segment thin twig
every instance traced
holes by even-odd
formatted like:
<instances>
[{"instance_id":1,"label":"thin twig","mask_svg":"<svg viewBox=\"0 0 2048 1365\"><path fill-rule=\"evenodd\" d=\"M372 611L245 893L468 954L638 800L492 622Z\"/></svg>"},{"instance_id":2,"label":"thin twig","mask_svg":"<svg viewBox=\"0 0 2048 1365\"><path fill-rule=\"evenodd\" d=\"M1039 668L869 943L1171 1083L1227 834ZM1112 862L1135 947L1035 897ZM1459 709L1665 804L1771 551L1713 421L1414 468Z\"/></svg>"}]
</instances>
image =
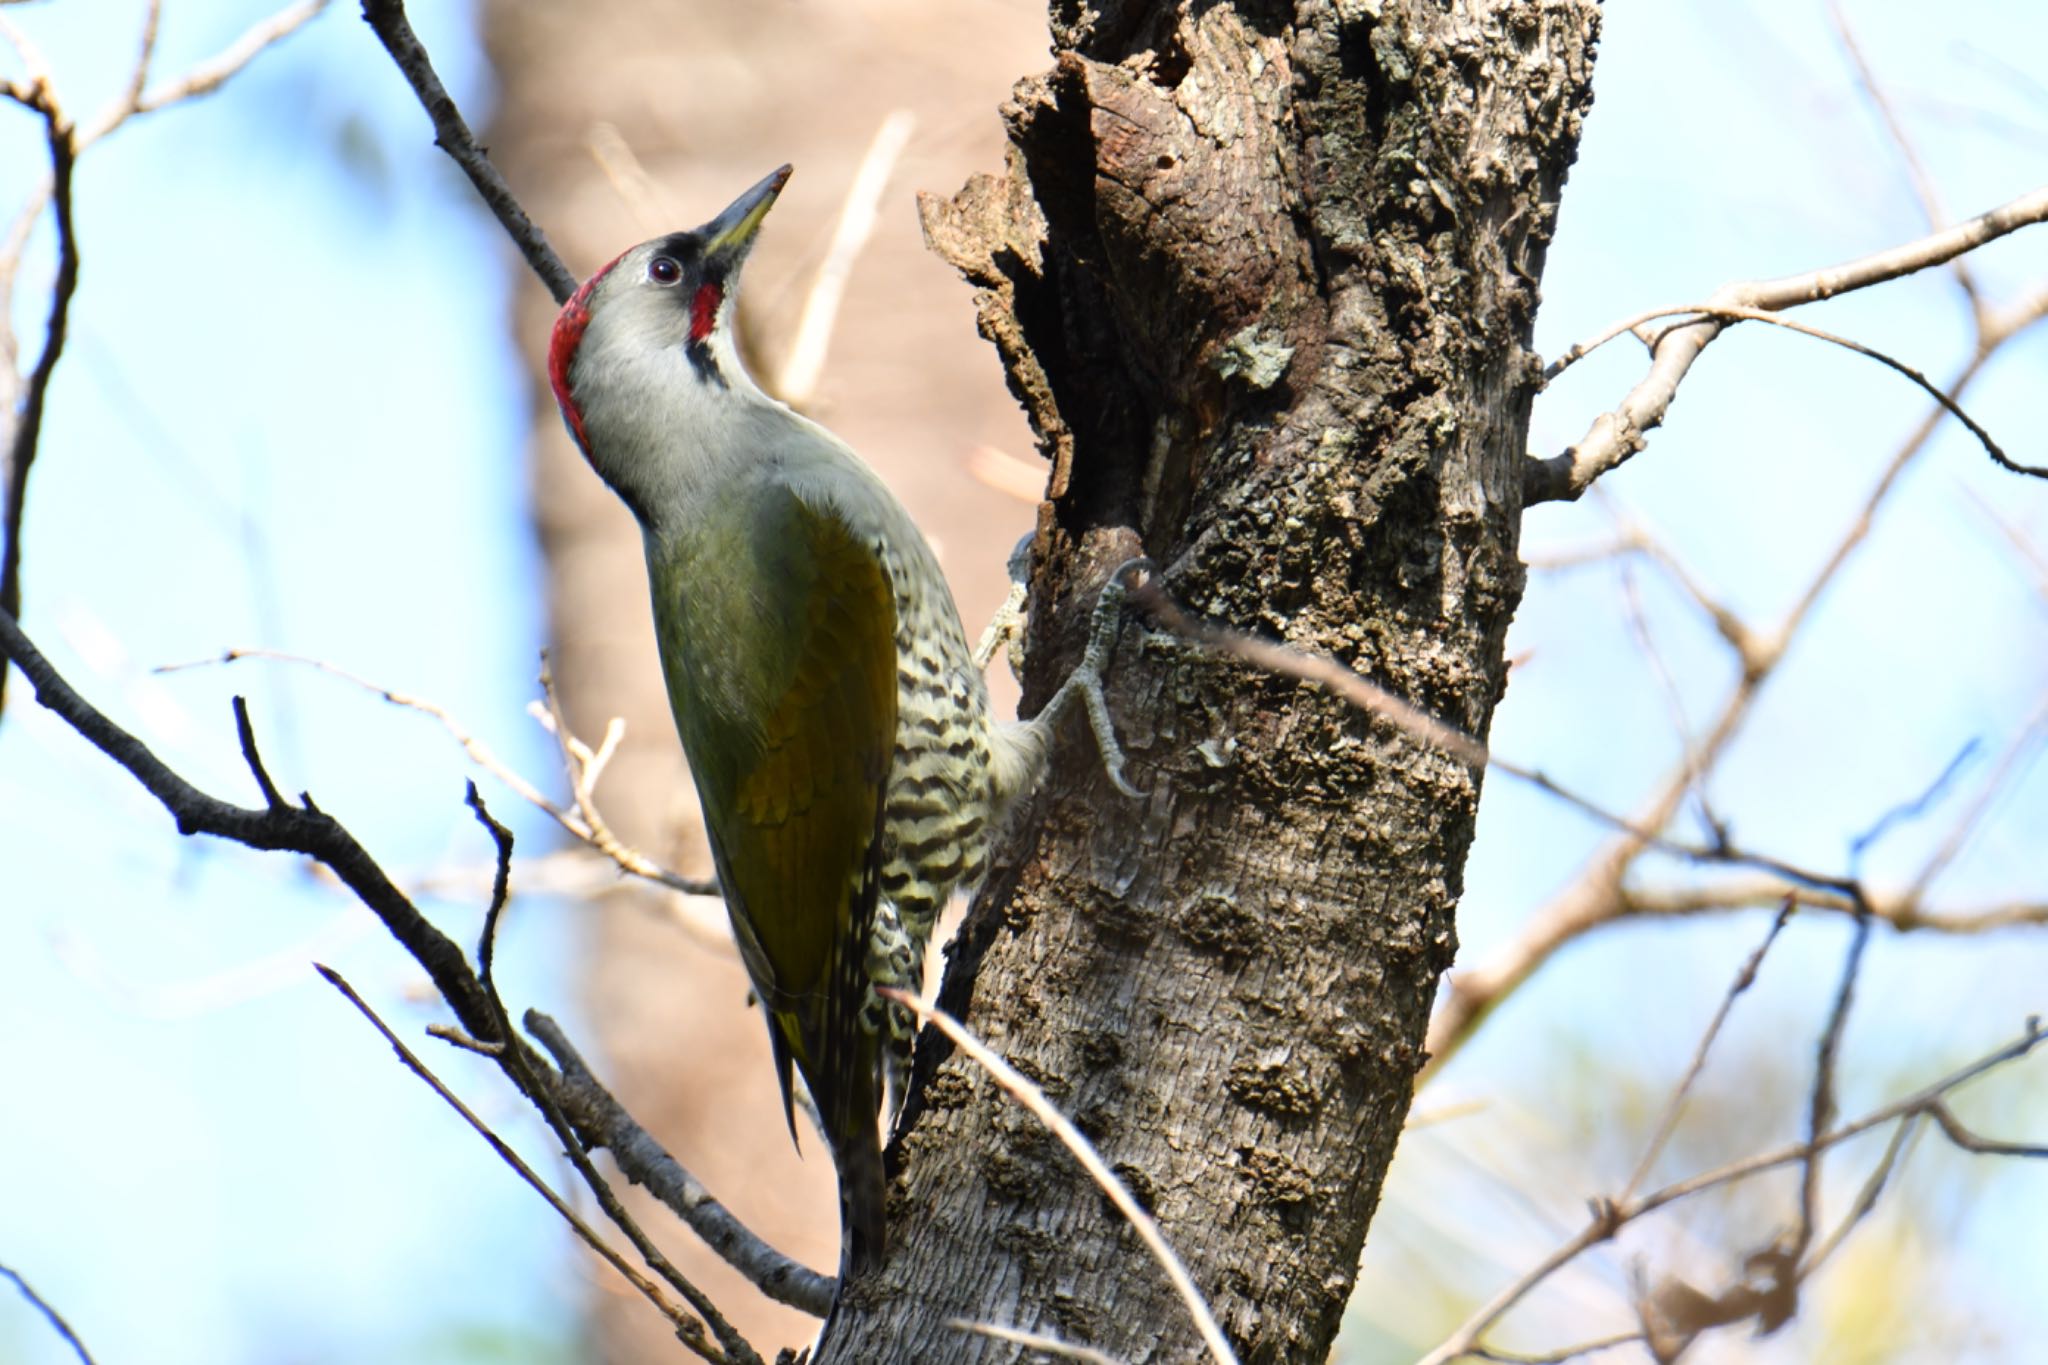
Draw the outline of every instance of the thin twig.
<instances>
[{"instance_id":1,"label":"thin twig","mask_svg":"<svg viewBox=\"0 0 2048 1365\"><path fill-rule=\"evenodd\" d=\"M1589 1248L1611 1239L1624 1225L1658 1209L1700 1193L1780 1167L1808 1161L1839 1144L1886 1123L1930 1112L1948 1094L1996 1067L2025 1057L2048 1036L2038 1019L2030 1019L2019 1037L1924 1087L1814 1138L1747 1157L1674 1183L1626 1204L1603 1199L1594 1201L1593 1215L1587 1226L1485 1302L1449 1338L1422 1358L1420 1365L1442 1365L1474 1354L1482 1335L1541 1282Z\"/></svg>"},{"instance_id":2,"label":"thin twig","mask_svg":"<svg viewBox=\"0 0 2048 1365\"><path fill-rule=\"evenodd\" d=\"M530 1009L522 1018L526 1029L552 1055L561 1073L559 1092L563 1105L579 1127L612 1153L621 1170L675 1212L708 1246L770 1298L821 1318L831 1309L837 1282L795 1261L764 1242L707 1192L701 1184L625 1114L618 1101L599 1084L586 1063L551 1017Z\"/></svg>"},{"instance_id":3,"label":"thin twig","mask_svg":"<svg viewBox=\"0 0 2048 1365\"><path fill-rule=\"evenodd\" d=\"M1858 897L1861 891L1851 879L1798 866L1772 856L1723 844L1695 844L1672 838L1609 810L1544 773L1503 758L1461 730L1439 720L1329 656L1249 635L1192 615L1180 608L1154 578L1129 591L1129 598L1168 631L1269 672L1321 685L1343 700L1474 769L1489 768L1539 789L1642 846L1695 862L1747 867L1772 872L1800 886Z\"/></svg>"},{"instance_id":4,"label":"thin twig","mask_svg":"<svg viewBox=\"0 0 2048 1365\"><path fill-rule=\"evenodd\" d=\"M1466 1353L1471 1358L1508 1365L1559 1365L1591 1354L1642 1341L1645 1334L1639 1329L1562 1348L1551 1352L1528 1354L1487 1347L1476 1347Z\"/></svg>"},{"instance_id":5,"label":"thin twig","mask_svg":"<svg viewBox=\"0 0 2048 1365\"><path fill-rule=\"evenodd\" d=\"M1433 1015L1426 1043L1425 1082L1449 1060L1487 1014L1527 980L1566 943L1635 911L1625 876L1649 844L1625 830L1604 842L1586 861L1577 876L1523 924L1512 939L1482 962L1459 969ZM1722 630L1741 663L1738 674L1699 741L1697 763L1710 766L1727 750L1824 594L1871 535L1879 512L1940 428L1943 409L1931 409L1893 453L1864 499L1792 606L1770 631ZM2048 316L2048 283L2001 307L1987 310L1974 350L1947 386L1950 397L1959 399L2003 345ZM2022 903L1994 908L1982 921L1959 922L1895 900L1877 911L1901 928L1956 928L1964 932L2038 921L2039 906ZM1676 813L1688 788L1688 775L1681 765L1659 780L1628 822L1634 830L1660 830ZM1832 909L1850 908L1853 898L1789 879L1760 901L1774 904L1790 885L1800 890L1802 902Z\"/></svg>"},{"instance_id":6,"label":"thin twig","mask_svg":"<svg viewBox=\"0 0 2048 1365\"><path fill-rule=\"evenodd\" d=\"M309 667L371 693L393 705L429 716L459 745L471 761L503 782L513 793L548 816L580 842L598 851L628 874L687 895L716 897L719 891L715 878L687 878L666 868L622 842L597 813L592 786L617 743L609 727L605 744L595 753L543 712L543 723L563 754L577 810L568 810L548 798L440 705L380 684L321 659L273 650L237 647L216 656L157 667L156 672L166 673L245 660L267 660Z\"/></svg>"},{"instance_id":7,"label":"thin twig","mask_svg":"<svg viewBox=\"0 0 2048 1365\"><path fill-rule=\"evenodd\" d=\"M35 689L36 700L133 776L173 817L181 834L209 834L261 850L296 852L321 862L368 907L426 972L467 1038L502 1049L501 1064L516 1081L520 1073L506 1065L505 1056L520 1055L528 1078L557 1088L595 1144L611 1149L628 1178L645 1185L673 1209L697 1208L684 1216L695 1228L713 1220L702 1211L707 1207L730 1224L705 1240L746 1274L768 1267L764 1292L800 1307L831 1303L830 1280L775 1268L789 1265L724 1213L585 1071L572 1078L555 1078L522 1040L508 1034L461 949L424 917L345 828L303 796L299 804L246 809L203 793L162 762L147 746L91 706L69 685L6 613L0 613L0 655L19 667ZM566 1040L548 1039L550 1049L566 1050Z\"/></svg>"},{"instance_id":8,"label":"thin twig","mask_svg":"<svg viewBox=\"0 0 2048 1365\"><path fill-rule=\"evenodd\" d=\"M467 1031L489 1037L492 1022L489 1008L459 946L426 919L347 830L304 797L299 804L249 810L202 792L162 762L146 745L88 704L54 669L8 613L0 612L0 653L11 659L35 687L37 700L133 776L173 816L181 835L208 834L261 850L295 852L325 864L373 912L425 970Z\"/></svg>"},{"instance_id":9,"label":"thin twig","mask_svg":"<svg viewBox=\"0 0 2048 1365\"><path fill-rule=\"evenodd\" d=\"M18 619L21 611L22 538L30 470L37 457L47 393L66 341L69 307L78 282L80 253L72 199L72 182L79 154L132 117L215 91L270 45L297 29L324 7L328 0L308 0L254 27L226 51L155 91L144 88L157 43L160 0L149 0L138 52L123 91L86 129L78 129L61 110L46 62L11 24L3 31L20 53L30 76L26 85L0 85L0 91L43 116L51 166L47 177L28 197L0 247L0 354L6 361L0 427L7 450L0 485L0 608ZM46 207L53 207L58 256L41 353L25 384L14 374L15 344L10 323L14 278L34 228ZM0 714L4 714L9 669L0 661Z\"/></svg>"},{"instance_id":10,"label":"thin twig","mask_svg":"<svg viewBox=\"0 0 2048 1365\"><path fill-rule=\"evenodd\" d=\"M1883 1153L1863 1185L1849 1212L1831 1233L1818 1244L1797 1271L1797 1280L1802 1283L1823 1266L1876 1206L1912 1135L1919 1128L1916 1116L1906 1118L1896 1125Z\"/></svg>"},{"instance_id":11,"label":"thin twig","mask_svg":"<svg viewBox=\"0 0 2048 1365\"><path fill-rule=\"evenodd\" d=\"M801 409L816 392L836 316L852 269L872 235L877 218L877 207L896 164L915 127L916 117L909 109L896 109L880 123L848 187L825 257L819 266L801 312L794 339L771 391L784 401Z\"/></svg>"},{"instance_id":12,"label":"thin twig","mask_svg":"<svg viewBox=\"0 0 2048 1365\"><path fill-rule=\"evenodd\" d=\"M564 1154L615 1226L628 1238L647 1265L682 1296L703 1322L672 1314L680 1339L707 1359L730 1360L736 1365L761 1365L760 1357L703 1292L653 1244L592 1164L582 1140L556 1099L555 1086L544 1082L524 1049L507 1047L499 1059L520 1089L533 1100L560 1144ZM496 928L509 897L514 838L510 829L492 817L473 781L467 784L466 803L493 839L497 853L493 891L481 932L478 951L481 984L502 1038L514 1037L509 1015L496 986L493 972ZM723 1352L712 1350L703 1333L706 1324Z\"/></svg>"},{"instance_id":13,"label":"thin twig","mask_svg":"<svg viewBox=\"0 0 2048 1365\"><path fill-rule=\"evenodd\" d=\"M663 869L624 844L612 830L597 806L594 789L623 734L623 722L616 717L608 724L605 737L595 752L577 738L569 727L554 684L550 662L544 650L539 680L545 705L530 709L558 743L580 822L580 837L625 869L689 895L720 896L716 878L688 879Z\"/></svg>"},{"instance_id":14,"label":"thin twig","mask_svg":"<svg viewBox=\"0 0 2048 1365\"><path fill-rule=\"evenodd\" d=\"M255 780L268 808L279 809L287 805L268 772L259 752L246 700L237 694L232 700L232 707L236 722L239 745L245 761Z\"/></svg>"},{"instance_id":15,"label":"thin twig","mask_svg":"<svg viewBox=\"0 0 2048 1365\"><path fill-rule=\"evenodd\" d=\"M21 102L42 116L50 165L58 260L45 325L42 349L31 371L8 434L4 487L4 525L0 525L0 611L17 618L21 608L22 539L30 471L36 459L49 387L65 345L70 305L78 283L80 258L72 198L72 182L77 152L74 129L45 77L32 85ZM8 669L0 663L0 714L4 714Z\"/></svg>"},{"instance_id":16,"label":"thin twig","mask_svg":"<svg viewBox=\"0 0 2048 1365\"><path fill-rule=\"evenodd\" d=\"M1902 895L1908 902L1917 902L1960 853L1995 798L2002 792L2024 757L2048 735L2048 691L2044 691L2027 721L2017 731L1988 772L1974 796L1959 812L1942 841L1924 863Z\"/></svg>"},{"instance_id":17,"label":"thin twig","mask_svg":"<svg viewBox=\"0 0 2048 1365\"><path fill-rule=\"evenodd\" d=\"M1945 263L1989 241L2048 218L2048 188L2044 186L1964 222L1908 243L1831 267L1773 280L1729 284L1714 292L1706 309L1659 309L1619 323L1589 341L1573 346L1546 369L1548 379L1601 345L1655 318L1688 311L1708 313L1693 322L1668 329L1655 340L1649 372L1616 408L1596 419L1582 440L1555 457L1531 461L1525 476L1525 504L1578 497L1599 477L1624 462L1645 444L1648 432L1658 426L1692 364L1737 313L1770 312L1818 301Z\"/></svg>"},{"instance_id":18,"label":"thin twig","mask_svg":"<svg viewBox=\"0 0 2048 1365\"><path fill-rule=\"evenodd\" d=\"M1115 1359L1096 1349L1067 1342L1059 1338L987 1322L979 1322L961 1318L948 1320L947 1327L1013 1344L1042 1355L1085 1362L1089 1365L1119 1365Z\"/></svg>"},{"instance_id":19,"label":"thin twig","mask_svg":"<svg viewBox=\"0 0 2048 1365\"><path fill-rule=\"evenodd\" d=\"M7 1265L0 1264L0 1275L13 1283L19 1292L44 1318L84 1365L94 1365L93 1358L81 1340L62 1315L30 1285L22 1275Z\"/></svg>"},{"instance_id":20,"label":"thin twig","mask_svg":"<svg viewBox=\"0 0 2048 1365\"><path fill-rule=\"evenodd\" d=\"M158 84L141 93L129 112L144 115L177 103L212 94L269 48L289 36L324 11L331 0L302 0L252 25L216 55L194 66L174 79ZM102 135L102 129L94 128L95 137Z\"/></svg>"},{"instance_id":21,"label":"thin twig","mask_svg":"<svg viewBox=\"0 0 2048 1365\"><path fill-rule=\"evenodd\" d=\"M314 969L364 1016L409 1069L423 1081L491 1146L494 1152L548 1203L581 1239L671 1321L686 1342L691 1339L685 1328L700 1328L679 1305L673 1304L656 1284L643 1275L581 1219L524 1160L426 1066L337 971L317 962ZM709 1360L723 1360L709 1341L702 1341L699 1353Z\"/></svg>"},{"instance_id":22,"label":"thin twig","mask_svg":"<svg viewBox=\"0 0 2048 1365\"><path fill-rule=\"evenodd\" d=\"M1850 867L1859 870L1865 853L1896 827L1919 819L1944 797L1950 786L1974 757L1981 741L1973 736L1955 754L1931 783L1918 794L1888 807L1870 827L1850 841Z\"/></svg>"},{"instance_id":23,"label":"thin twig","mask_svg":"<svg viewBox=\"0 0 2048 1365\"><path fill-rule=\"evenodd\" d=\"M1616 894L1613 919L1636 917L1678 917L1775 906L1789 897L1805 908L1840 914L1856 914L1857 908L1853 898L1800 885L1771 874L1748 874L1692 884L1621 887ZM2048 901L2010 901L1959 909L1930 909L1918 898L1903 891L1864 890L1869 914L1901 932L1926 931L1951 935L1976 935L2014 928L2048 924Z\"/></svg>"},{"instance_id":24,"label":"thin twig","mask_svg":"<svg viewBox=\"0 0 2048 1365\"><path fill-rule=\"evenodd\" d=\"M1814 1080L1809 1100L1808 1133L1812 1152L1802 1163L1799 1222L1790 1257L1796 1262L1810 1246L1819 1218L1821 1173L1818 1142L1833 1124L1837 1113L1836 1074L1840 1050L1862 963L1869 941L1872 921L1866 910L1860 910L1855 917L1839 983L1816 1051Z\"/></svg>"},{"instance_id":25,"label":"thin twig","mask_svg":"<svg viewBox=\"0 0 2048 1365\"><path fill-rule=\"evenodd\" d=\"M413 89L435 129L435 143L456 162L557 303L565 303L577 287L577 281L550 246L543 231L534 224L473 135L459 109L439 79L426 50L409 23L403 0L362 0L363 16Z\"/></svg>"},{"instance_id":26,"label":"thin twig","mask_svg":"<svg viewBox=\"0 0 2048 1365\"><path fill-rule=\"evenodd\" d=\"M1067 1147L1101 1191L1127 1220L1181 1297L1212 1357L1221 1365L1236 1365L1235 1353L1177 1253L1166 1240L1156 1221L1142 1208L1088 1140L1046 1097L1042 1090L950 1016L930 1002L902 991L883 989L879 993L912 1009L923 1022L931 1023L981 1067L1009 1094Z\"/></svg>"},{"instance_id":27,"label":"thin twig","mask_svg":"<svg viewBox=\"0 0 2048 1365\"><path fill-rule=\"evenodd\" d=\"M1686 1100L1703 1068L1710 1051L1739 997L1753 985L1763 960L1782 932L1796 908L1796 898L1787 896L1765 936L1738 971L1699 1041L1687 1069L1669 1100L1650 1141L1616 1201L1625 1205L1645 1179L1675 1130Z\"/></svg>"},{"instance_id":28,"label":"thin twig","mask_svg":"<svg viewBox=\"0 0 2048 1365\"><path fill-rule=\"evenodd\" d=\"M2048 1159L2048 1145L2013 1143L1984 1138L1964 1126L1944 1102L1936 1101L1926 1106L1924 1111L1933 1119L1947 1138L1958 1147L1971 1153L2041 1159Z\"/></svg>"},{"instance_id":29,"label":"thin twig","mask_svg":"<svg viewBox=\"0 0 2048 1365\"><path fill-rule=\"evenodd\" d=\"M1717 299L1702 304L1674 306L1637 315L1619 331L1611 330L1581 352L1577 347L1551 366L1546 374L1555 373L1601 344L1667 316L1681 320L1660 332L1652 348L1661 347L1665 338L1683 334L1702 326L1720 327L1735 320L1760 322L1834 345L1878 362L1895 371L1930 395L1974 436L1993 461L2008 471L2048 479L2048 468L2015 462L1988 432L1958 404L1917 369L1880 350L1847 337L1779 315L1771 305L1757 306ZM1577 478L1575 459L1570 477ZM1558 460L1574 456L1570 450ZM2044 201L2048 201L2048 190L2043 190ZM1580 486L1572 497L1585 490Z\"/></svg>"},{"instance_id":30,"label":"thin twig","mask_svg":"<svg viewBox=\"0 0 2048 1365\"><path fill-rule=\"evenodd\" d=\"M1850 23L1837 0L1828 0L1827 11L1861 88L1899 154L1912 189L1929 228L1936 231L1947 226L1949 217L1933 178L1928 171L1886 91L1865 56ZM1950 261L1950 269L1972 310L1981 313L1983 304L1966 255Z\"/></svg>"}]
</instances>

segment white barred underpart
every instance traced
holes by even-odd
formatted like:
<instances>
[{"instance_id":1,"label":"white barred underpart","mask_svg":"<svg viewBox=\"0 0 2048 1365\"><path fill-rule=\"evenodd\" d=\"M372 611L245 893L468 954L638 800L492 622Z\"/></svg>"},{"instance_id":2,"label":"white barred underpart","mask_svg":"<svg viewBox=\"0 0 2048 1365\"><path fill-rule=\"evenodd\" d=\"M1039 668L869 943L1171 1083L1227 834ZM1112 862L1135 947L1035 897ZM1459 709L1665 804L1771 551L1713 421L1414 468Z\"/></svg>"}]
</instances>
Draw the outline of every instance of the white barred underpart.
<instances>
[{"instance_id":1,"label":"white barred underpart","mask_svg":"<svg viewBox=\"0 0 2048 1365\"><path fill-rule=\"evenodd\" d=\"M884 798L880 892L867 959L871 984L920 993L926 948L941 910L955 889L972 889L985 873L995 804L991 725L985 681L974 663L945 583L918 582L917 565L904 563L880 540L873 546L890 579L897 617L898 723L891 773ZM908 1008L878 998L871 989L861 1013L863 1026L882 1035L892 1108L901 1104L915 1022Z\"/></svg>"}]
</instances>

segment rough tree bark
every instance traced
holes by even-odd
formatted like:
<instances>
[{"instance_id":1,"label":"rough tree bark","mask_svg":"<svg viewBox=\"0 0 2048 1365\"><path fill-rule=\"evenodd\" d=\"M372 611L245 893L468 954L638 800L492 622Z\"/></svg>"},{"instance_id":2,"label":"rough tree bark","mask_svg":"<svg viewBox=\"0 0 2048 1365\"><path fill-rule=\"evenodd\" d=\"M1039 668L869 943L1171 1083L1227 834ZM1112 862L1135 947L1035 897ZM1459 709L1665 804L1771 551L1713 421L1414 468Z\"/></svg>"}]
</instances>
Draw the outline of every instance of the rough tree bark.
<instances>
[{"instance_id":1,"label":"rough tree bark","mask_svg":"<svg viewBox=\"0 0 2048 1365\"><path fill-rule=\"evenodd\" d=\"M1113 564L1149 553L1172 595L1212 617L1332 654L1443 719L1483 738L1506 679L1502 638L1523 586L1517 546L1527 416L1540 376L1528 343L1545 249L1585 111L1599 14L1593 0L1229 0L1084 5L1054 0L1055 69L1020 84L1006 107L1008 168L925 210L930 241L979 287L980 318L1054 466L1038 534L1027 702L1045 697L1069 665L1086 603ZM941 997L1067 1109L1159 1217L1247 1361L1322 1361L1330 1347L1409 1099L1434 988L1454 949L1453 915L1477 806L1478 774L1323 695L1127 629L1110 694L1145 799L1116 797L1082 742L1069 745L966 922ZM927 1040L894 1163L891 1258L842 1305L823 1360L1011 1360L1017 1348L962 1336L955 1318L1047 1331L1132 1362L1196 1359L1195 1333L1165 1281L1063 1151L971 1064Z\"/></svg>"}]
</instances>

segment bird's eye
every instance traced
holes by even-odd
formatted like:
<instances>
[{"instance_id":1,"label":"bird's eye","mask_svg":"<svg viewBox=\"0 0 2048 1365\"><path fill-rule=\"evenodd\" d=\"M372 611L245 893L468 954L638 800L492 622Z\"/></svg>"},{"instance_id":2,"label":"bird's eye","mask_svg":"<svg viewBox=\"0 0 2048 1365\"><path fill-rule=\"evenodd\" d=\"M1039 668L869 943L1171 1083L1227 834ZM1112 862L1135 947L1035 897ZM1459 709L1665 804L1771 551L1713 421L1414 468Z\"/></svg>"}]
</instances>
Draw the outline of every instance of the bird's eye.
<instances>
[{"instance_id":1,"label":"bird's eye","mask_svg":"<svg viewBox=\"0 0 2048 1365\"><path fill-rule=\"evenodd\" d=\"M665 256L655 256L649 263L647 268L648 278L657 284L672 285L679 281L682 273L680 265L672 258Z\"/></svg>"}]
</instances>

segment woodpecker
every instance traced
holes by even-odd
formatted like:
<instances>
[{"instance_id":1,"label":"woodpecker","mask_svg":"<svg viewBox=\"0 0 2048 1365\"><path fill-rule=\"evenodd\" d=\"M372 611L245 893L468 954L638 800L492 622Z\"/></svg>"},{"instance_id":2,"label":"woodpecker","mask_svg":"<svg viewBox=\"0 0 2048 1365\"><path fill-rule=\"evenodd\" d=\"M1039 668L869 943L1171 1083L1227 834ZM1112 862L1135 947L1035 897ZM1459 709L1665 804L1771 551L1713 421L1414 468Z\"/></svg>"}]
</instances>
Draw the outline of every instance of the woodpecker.
<instances>
[{"instance_id":1,"label":"woodpecker","mask_svg":"<svg viewBox=\"0 0 2048 1365\"><path fill-rule=\"evenodd\" d=\"M980 881L1001 813L1042 771L1056 718L1077 697L1086 703L1113 782L1129 794L1098 683L1115 634L1124 568L1103 592L1083 666L1033 720L996 725L951 592L928 543L876 473L833 433L765 394L743 367L731 328L740 269L791 168L782 166L705 225L633 246L583 283L556 318L548 352L549 380L570 434L593 468L634 513L643 534L660 659L738 949L765 1014L792 1139L796 1134L791 1069L801 1078L837 1168L842 1216L841 1282L870 1270L883 1253L885 1192L878 1123L886 1091L899 1104L913 1020L876 988L920 989L925 948L947 896Z\"/></svg>"}]
</instances>

